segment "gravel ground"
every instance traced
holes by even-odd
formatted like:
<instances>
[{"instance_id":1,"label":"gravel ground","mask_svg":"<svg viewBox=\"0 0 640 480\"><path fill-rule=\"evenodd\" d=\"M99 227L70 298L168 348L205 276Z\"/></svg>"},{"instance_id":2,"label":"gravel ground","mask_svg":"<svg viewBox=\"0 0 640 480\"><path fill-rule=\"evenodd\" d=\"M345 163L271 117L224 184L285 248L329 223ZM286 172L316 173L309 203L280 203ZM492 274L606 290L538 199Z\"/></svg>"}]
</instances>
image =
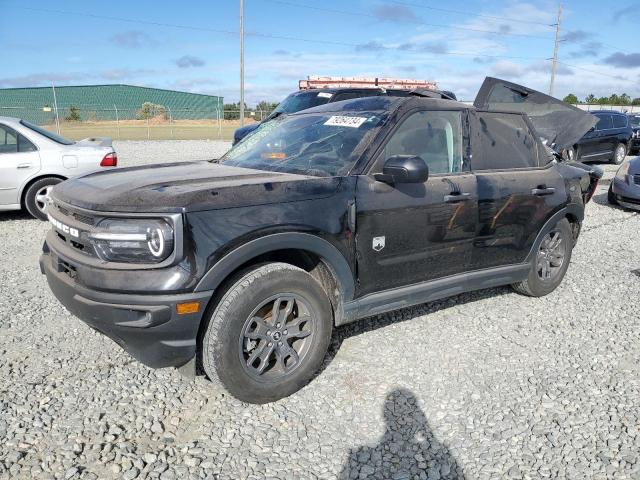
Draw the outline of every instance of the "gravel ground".
<instances>
[{"instance_id":1,"label":"gravel ground","mask_svg":"<svg viewBox=\"0 0 640 480\"><path fill-rule=\"evenodd\" d=\"M337 329L321 375L299 393L271 405L249 406L228 397L200 378L190 382L173 369L151 370L134 361L117 346L66 312L50 293L36 263L46 225L16 213L0 215L0 291L0 478L74 479L297 478L487 479L516 478L640 478L640 277L640 215L607 206L605 185L588 208L583 231L564 282L553 294L538 300L521 296L506 288L490 289L384 315ZM215 142L124 142L118 146L123 165L172 158L209 158L225 148Z\"/></svg>"}]
</instances>

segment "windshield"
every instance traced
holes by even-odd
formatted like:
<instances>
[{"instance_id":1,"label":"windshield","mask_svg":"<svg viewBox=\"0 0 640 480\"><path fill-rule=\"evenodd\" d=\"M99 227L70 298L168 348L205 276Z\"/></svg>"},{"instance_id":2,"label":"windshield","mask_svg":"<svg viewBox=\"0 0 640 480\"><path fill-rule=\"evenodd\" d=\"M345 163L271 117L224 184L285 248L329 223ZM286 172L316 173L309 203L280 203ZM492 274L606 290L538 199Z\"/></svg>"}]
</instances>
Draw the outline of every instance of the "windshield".
<instances>
[{"instance_id":1,"label":"windshield","mask_svg":"<svg viewBox=\"0 0 640 480\"><path fill-rule=\"evenodd\" d=\"M381 124L384 118L372 112L358 112L358 115L334 115L330 113L284 116L263 125L230 150L219 162L227 165L264 170L320 176L334 176L346 174L353 166L357 159L357 147L361 144L365 145Z\"/></svg>"},{"instance_id":2,"label":"windshield","mask_svg":"<svg viewBox=\"0 0 640 480\"><path fill-rule=\"evenodd\" d=\"M327 92L310 91L306 92L298 92L291 94L287 97L276 107L271 115L285 113L295 113L310 108L328 103L332 96L332 94Z\"/></svg>"},{"instance_id":3,"label":"windshield","mask_svg":"<svg viewBox=\"0 0 640 480\"><path fill-rule=\"evenodd\" d=\"M640 125L640 116L629 116L629 122L632 127L639 127Z\"/></svg>"},{"instance_id":4,"label":"windshield","mask_svg":"<svg viewBox=\"0 0 640 480\"><path fill-rule=\"evenodd\" d=\"M41 127L32 124L24 120L20 120L20 123L24 126L37 133L57 143L64 145L73 145L75 142L66 139L60 136Z\"/></svg>"}]
</instances>

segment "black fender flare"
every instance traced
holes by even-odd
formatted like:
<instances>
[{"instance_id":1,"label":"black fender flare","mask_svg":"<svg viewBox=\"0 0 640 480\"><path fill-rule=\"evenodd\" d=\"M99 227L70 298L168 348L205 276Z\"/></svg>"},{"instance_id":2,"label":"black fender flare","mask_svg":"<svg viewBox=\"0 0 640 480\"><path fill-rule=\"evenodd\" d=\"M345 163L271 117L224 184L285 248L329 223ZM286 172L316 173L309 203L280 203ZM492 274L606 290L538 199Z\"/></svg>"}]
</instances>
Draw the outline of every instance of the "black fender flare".
<instances>
[{"instance_id":1,"label":"black fender flare","mask_svg":"<svg viewBox=\"0 0 640 480\"><path fill-rule=\"evenodd\" d=\"M219 260L204 276L195 288L195 292L199 292L215 290L233 272L243 264L263 254L284 249L294 249L306 251L314 254L321 258L332 272L341 291L341 302L352 300L355 292L355 285L353 273L346 259L338 249L326 240L312 234L295 232L286 232L267 235L250 241L232 250Z\"/></svg>"},{"instance_id":2,"label":"black fender flare","mask_svg":"<svg viewBox=\"0 0 640 480\"><path fill-rule=\"evenodd\" d=\"M569 215L575 216L579 223L582 223L584 216L584 208L574 203L567 205L552 215L545 223L542 229L538 233L530 251L526 258L525 263L531 263L535 257L538 247L543 238L555 225L559 221Z\"/></svg>"}]
</instances>

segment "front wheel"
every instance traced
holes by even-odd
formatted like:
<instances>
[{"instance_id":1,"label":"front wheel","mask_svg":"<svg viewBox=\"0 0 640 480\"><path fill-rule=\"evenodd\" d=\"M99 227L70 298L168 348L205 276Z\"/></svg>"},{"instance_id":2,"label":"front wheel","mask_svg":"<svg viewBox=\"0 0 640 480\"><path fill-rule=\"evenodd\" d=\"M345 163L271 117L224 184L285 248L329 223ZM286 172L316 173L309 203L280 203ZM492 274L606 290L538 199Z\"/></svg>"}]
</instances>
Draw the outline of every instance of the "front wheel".
<instances>
[{"instance_id":1,"label":"front wheel","mask_svg":"<svg viewBox=\"0 0 640 480\"><path fill-rule=\"evenodd\" d=\"M612 163L618 165L622 164L626 156L627 150L627 146L623 143L619 143L616 147L614 151L614 154L612 159Z\"/></svg>"},{"instance_id":2,"label":"front wheel","mask_svg":"<svg viewBox=\"0 0 640 480\"><path fill-rule=\"evenodd\" d=\"M569 266L574 241L571 227L567 219L562 219L548 232L544 236L537 246L535 256L532 262L528 277L523 281L512 286L516 292L530 296L539 297L547 295L556 289L562 281Z\"/></svg>"},{"instance_id":3,"label":"front wheel","mask_svg":"<svg viewBox=\"0 0 640 480\"><path fill-rule=\"evenodd\" d=\"M28 212L34 217L41 220L46 221L47 219L48 198L53 187L64 180L54 177L48 177L38 180L28 187L24 199L24 205Z\"/></svg>"},{"instance_id":4,"label":"front wheel","mask_svg":"<svg viewBox=\"0 0 640 480\"><path fill-rule=\"evenodd\" d=\"M270 263L245 272L235 279L220 299L210 317L201 344L201 356L204 370L213 383L218 383L233 396L245 402L260 404L275 401L292 394L308 383L320 367L330 343L333 319L331 304L322 286L304 270L285 263Z\"/></svg>"}]
</instances>

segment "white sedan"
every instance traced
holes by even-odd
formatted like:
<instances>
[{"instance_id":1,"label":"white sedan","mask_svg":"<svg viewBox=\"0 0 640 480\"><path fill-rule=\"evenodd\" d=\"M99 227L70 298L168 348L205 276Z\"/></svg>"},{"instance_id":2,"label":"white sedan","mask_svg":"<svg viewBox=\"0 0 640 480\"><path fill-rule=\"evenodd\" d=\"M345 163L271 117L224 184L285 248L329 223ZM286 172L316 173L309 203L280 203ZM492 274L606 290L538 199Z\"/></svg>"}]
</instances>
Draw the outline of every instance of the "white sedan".
<instances>
[{"instance_id":1,"label":"white sedan","mask_svg":"<svg viewBox=\"0 0 640 480\"><path fill-rule=\"evenodd\" d=\"M88 173L104 167L117 167L117 156L111 144L111 140L102 138L81 140L77 142L70 141L42 128L20 119L8 117L0 117L0 211L27 209L30 214L39 219L46 220L47 201L49 192L54 185L72 177Z\"/></svg>"}]
</instances>

